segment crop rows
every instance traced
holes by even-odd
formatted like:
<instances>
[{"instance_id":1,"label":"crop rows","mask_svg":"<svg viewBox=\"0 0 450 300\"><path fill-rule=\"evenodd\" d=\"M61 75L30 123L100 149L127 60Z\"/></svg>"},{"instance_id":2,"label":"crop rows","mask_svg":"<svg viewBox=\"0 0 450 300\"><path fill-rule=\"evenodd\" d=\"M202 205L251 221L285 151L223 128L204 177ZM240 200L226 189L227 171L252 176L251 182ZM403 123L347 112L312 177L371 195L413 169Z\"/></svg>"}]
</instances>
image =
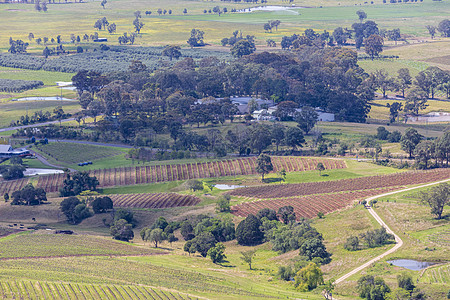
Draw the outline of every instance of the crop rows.
<instances>
[{"instance_id":1,"label":"crop rows","mask_svg":"<svg viewBox=\"0 0 450 300\"><path fill-rule=\"evenodd\" d=\"M7 181L7 180L0 179L0 198L3 198L4 193L8 193L10 196L14 191L19 190L25 186L28 182L28 178L24 178L20 179Z\"/></svg>"},{"instance_id":2,"label":"crop rows","mask_svg":"<svg viewBox=\"0 0 450 300\"><path fill-rule=\"evenodd\" d=\"M255 169L256 165L256 158L251 157L232 160L227 160L211 162L168 165L125 167L110 169L103 169L90 171L90 176L96 176L99 181L101 187L108 187L173 181L193 179L257 174ZM288 172L292 172L314 170L319 162L323 163L326 169L337 169L346 168L345 161L340 160L313 158L289 157L272 157L274 168L274 173L284 169ZM57 192L62 186L65 176L64 174L55 174L40 176L37 186L42 188L48 192Z\"/></svg>"},{"instance_id":3,"label":"crop rows","mask_svg":"<svg viewBox=\"0 0 450 300\"><path fill-rule=\"evenodd\" d=\"M450 246L450 230L446 230L444 231L435 233L429 236L429 240L430 240L433 242L438 243L445 246Z\"/></svg>"},{"instance_id":4,"label":"crop rows","mask_svg":"<svg viewBox=\"0 0 450 300\"><path fill-rule=\"evenodd\" d=\"M450 264L446 264L446 265L428 269L424 272L422 277L420 278L420 282L422 283L435 284L447 284L450 280Z\"/></svg>"},{"instance_id":5,"label":"crop rows","mask_svg":"<svg viewBox=\"0 0 450 300\"><path fill-rule=\"evenodd\" d=\"M335 181L317 182L312 182L297 184L274 185L240 188L230 192L231 195L235 196L250 197L259 199L264 198L280 198L301 196L315 194L332 193L344 191L354 191L387 187L411 185L433 182L450 178L450 169L438 169L426 171L415 171L398 173L386 175L373 176L350 179L344 179Z\"/></svg>"},{"instance_id":6,"label":"crop rows","mask_svg":"<svg viewBox=\"0 0 450 300\"><path fill-rule=\"evenodd\" d=\"M124 153L114 148L83 144L77 144L75 148L73 143L51 143L49 144L35 146L42 152L46 154L44 155L54 158L55 160L70 163L76 163L94 160L96 160L121 154Z\"/></svg>"},{"instance_id":7,"label":"crop rows","mask_svg":"<svg viewBox=\"0 0 450 300\"><path fill-rule=\"evenodd\" d=\"M283 206L293 206L297 219L306 218L311 218L316 217L319 212L326 214L343 208L351 204L356 200L380 194L394 190L399 188L390 188L376 189L370 190L343 192L345 193L311 195L302 197L256 201L243 203L232 207L232 213L237 216L246 217L250 214L256 215L258 211L264 208L272 209L276 211Z\"/></svg>"},{"instance_id":8,"label":"crop rows","mask_svg":"<svg viewBox=\"0 0 450 300\"><path fill-rule=\"evenodd\" d=\"M34 81L20 80L4 79L0 79L0 91L3 92L20 92L26 90L33 89L44 85L42 81L38 81L32 80Z\"/></svg>"},{"instance_id":9,"label":"crop rows","mask_svg":"<svg viewBox=\"0 0 450 300\"><path fill-rule=\"evenodd\" d=\"M113 202L115 207L122 207L145 208L167 208L171 207L192 206L198 204L201 200L197 197L190 195L184 195L173 193L144 193L140 194L125 194L109 195Z\"/></svg>"},{"instance_id":10,"label":"crop rows","mask_svg":"<svg viewBox=\"0 0 450 300\"><path fill-rule=\"evenodd\" d=\"M176 292L152 288L152 287L132 285L114 285L71 283L57 282L14 280L0 280L0 296L4 299L47 299L45 300L56 299L66 300L75 299L109 299L113 300L118 299L140 299L163 300L181 300L196 299L198 298Z\"/></svg>"}]
</instances>

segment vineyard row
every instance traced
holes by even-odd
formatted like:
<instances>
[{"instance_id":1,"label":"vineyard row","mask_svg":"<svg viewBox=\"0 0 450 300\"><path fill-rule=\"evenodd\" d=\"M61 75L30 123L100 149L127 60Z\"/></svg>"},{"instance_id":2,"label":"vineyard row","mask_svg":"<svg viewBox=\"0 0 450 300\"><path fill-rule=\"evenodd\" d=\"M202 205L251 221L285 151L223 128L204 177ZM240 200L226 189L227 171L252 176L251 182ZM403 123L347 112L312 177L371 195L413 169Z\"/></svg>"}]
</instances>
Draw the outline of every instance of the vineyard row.
<instances>
[{"instance_id":1,"label":"vineyard row","mask_svg":"<svg viewBox=\"0 0 450 300\"><path fill-rule=\"evenodd\" d=\"M292 206L298 220L302 218L311 218L316 217L319 212L326 214L346 207L357 200L372 196L389 192L400 188L398 187L388 187L390 188L375 189L371 190L355 191L333 194L327 194L313 195L295 198L288 198L269 200L256 201L243 203L232 207L232 214L242 217L246 217L250 214L256 215L261 209L268 208L276 211L283 206Z\"/></svg>"},{"instance_id":2,"label":"vineyard row","mask_svg":"<svg viewBox=\"0 0 450 300\"><path fill-rule=\"evenodd\" d=\"M90 171L90 176L96 176L99 181L101 187L109 187L162 182L193 179L230 176L251 175L257 174L256 169L256 158L253 157L230 160L226 160L213 162L193 163L169 165L126 167L96 170ZM291 157L288 156L284 157L272 157L272 161L274 168L273 172L279 172L282 168L287 172L293 172L315 170L318 163L323 163L326 169L341 169L347 167L345 161L332 159ZM64 174L54 174L50 175L39 176L37 187L42 188L48 192L57 192L62 187L65 176ZM19 184L14 181L0 181L0 195L20 189ZM23 186L28 179L21 179Z\"/></svg>"},{"instance_id":3,"label":"vineyard row","mask_svg":"<svg viewBox=\"0 0 450 300\"><path fill-rule=\"evenodd\" d=\"M183 300L198 299L195 297L190 297L189 295L152 288L144 286L122 285L101 285L89 284L67 283L58 282L32 281L15 281L10 280L6 281L0 281L0 296L4 299L59 299L63 300L80 299L93 299L97 300L110 299L136 299L165 300Z\"/></svg>"},{"instance_id":4,"label":"vineyard row","mask_svg":"<svg viewBox=\"0 0 450 300\"><path fill-rule=\"evenodd\" d=\"M184 195L173 193L144 193L140 194L125 194L109 195L113 202L115 207L121 207L144 208L165 208L187 206L193 206L198 204L201 200L197 197L190 195Z\"/></svg>"},{"instance_id":5,"label":"vineyard row","mask_svg":"<svg viewBox=\"0 0 450 300\"><path fill-rule=\"evenodd\" d=\"M272 185L261 186L242 188L231 191L230 194L234 196L249 197L257 199L282 198L293 197L316 194L333 193L345 191L353 191L388 187L412 185L434 182L450 178L450 169L436 169L425 171L414 171L404 172L386 175L372 176L349 179L344 179L335 181L313 182L294 184Z\"/></svg>"}]
</instances>

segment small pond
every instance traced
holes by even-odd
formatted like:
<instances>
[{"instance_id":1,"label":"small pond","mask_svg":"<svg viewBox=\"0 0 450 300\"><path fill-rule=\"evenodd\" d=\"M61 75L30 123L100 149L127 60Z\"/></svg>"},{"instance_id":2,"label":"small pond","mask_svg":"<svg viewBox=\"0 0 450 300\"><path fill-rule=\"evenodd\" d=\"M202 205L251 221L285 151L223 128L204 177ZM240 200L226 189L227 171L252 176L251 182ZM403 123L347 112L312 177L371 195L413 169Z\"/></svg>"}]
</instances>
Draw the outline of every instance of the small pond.
<instances>
[{"instance_id":1,"label":"small pond","mask_svg":"<svg viewBox=\"0 0 450 300\"><path fill-rule=\"evenodd\" d=\"M73 99L57 97L26 97L22 98L12 99L12 101L78 101L74 99Z\"/></svg>"},{"instance_id":2,"label":"small pond","mask_svg":"<svg viewBox=\"0 0 450 300\"><path fill-rule=\"evenodd\" d=\"M405 259L398 259L396 260L388 261L386 262L399 267L400 267L415 271L418 271L424 269L428 267L436 264L437 263L427 262L423 262L415 260Z\"/></svg>"},{"instance_id":3,"label":"small pond","mask_svg":"<svg viewBox=\"0 0 450 300\"><path fill-rule=\"evenodd\" d=\"M214 187L220 190L231 190L242 187L246 187L244 186L235 185L219 184L215 184Z\"/></svg>"}]
</instances>

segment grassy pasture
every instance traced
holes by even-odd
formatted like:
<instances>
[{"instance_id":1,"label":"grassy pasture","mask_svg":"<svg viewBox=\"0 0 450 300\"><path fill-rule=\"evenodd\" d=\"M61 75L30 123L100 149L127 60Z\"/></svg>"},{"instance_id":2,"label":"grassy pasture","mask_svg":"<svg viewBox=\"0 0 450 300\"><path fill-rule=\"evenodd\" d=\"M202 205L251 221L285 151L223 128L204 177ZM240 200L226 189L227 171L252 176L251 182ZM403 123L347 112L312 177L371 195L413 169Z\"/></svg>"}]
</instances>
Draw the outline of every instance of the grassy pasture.
<instances>
[{"instance_id":1,"label":"grassy pasture","mask_svg":"<svg viewBox=\"0 0 450 300\"><path fill-rule=\"evenodd\" d=\"M72 113L76 112L80 110L80 106L77 102L61 101L18 101L12 102L0 103L0 127L9 127L10 123L20 118L20 116L28 114L28 115L32 115L34 112L43 110L43 112L48 111L53 112L53 109L58 106L62 106L63 110L67 113ZM55 97L55 94L51 95Z\"/></svg>"},{"instance_id":2,"label":"grassy pasture","mask_svg":"<svg viewBox=\"0 0 450 300\"><path fill-rule=\"evenodd\" d=\"M90 255L121 255L125 254L130 255L150 255L156 252L143 248L135 247L130 244L115 241L111 239L91 236L55 234L44 232L38 233L25 233L12 235L5 238L0 239L0 258L42 257L49 256L67 256Z\"/></svg>"},{"instance_id":3,"label":"grassy pasture","mask_svg":"<svg viewBox=\"0 0 450 300\"><path fill-rule=\"evenodd\" d=\"M297 6L318 6L310 8L285 11L241 13L214 15L204 14L203 10L219 5L213 2L200 2L173 0L165 2L163 6L159 1L134 1L132 6L128 1L110 1L103 10L98 2L60 4L50 4L47 14L36 12L33 5L5 4L0 11L0 24L9 35L0 37L0 46L6 50L9 36L26 40L30 31L37 37L56 37L60 33L66 42L72 32L76 35L91 34L95 31L93 25L97 19L106 16L110 22L115 22L117 26L117 34L111 35L103 31L99 31L100 37L106 37L116 45L118 34L133 31L133 11L140 10L143 14L144 25L142 37L136 43L144 45L164 45L170 43L185 45L191 28L199 28L205 31L206 42L218 44L223 37L227 37L235 30L243 30L245 34L253 34L262 42L270 37L279 40L282 35L297 33L307 28L330 31L339 26L348 27L357 20L356 11L363 8L369 18L378 23L381 28L400 28L404 34L426 35L425 25L431 24L435 25L449 14L449 8L445 1L440 2L428 1L420 3L412 3L392 5L382 5L380 1L374 5L355 6L353 1L343 2L320 1L304 3L296 2ZM271 34L263 32L262 23L278 18L282 23L278 31ZM218 3L221 7L242 9L253 5ZM157 8L172 9L174 14L157 16ZM31 42L30 50L42 51L43 47ZM145 10L152 10L152 16L145 16ZM188 8L188 14L183 15L182 8ZM280 0L269 4L283 4ZM73 18L82 13L84 18ZM327 4L331 7L318 7ZM168 34L166 27L171 29ZM39 28L33 25L40 24Z\"/></svg>"}]
</instances>

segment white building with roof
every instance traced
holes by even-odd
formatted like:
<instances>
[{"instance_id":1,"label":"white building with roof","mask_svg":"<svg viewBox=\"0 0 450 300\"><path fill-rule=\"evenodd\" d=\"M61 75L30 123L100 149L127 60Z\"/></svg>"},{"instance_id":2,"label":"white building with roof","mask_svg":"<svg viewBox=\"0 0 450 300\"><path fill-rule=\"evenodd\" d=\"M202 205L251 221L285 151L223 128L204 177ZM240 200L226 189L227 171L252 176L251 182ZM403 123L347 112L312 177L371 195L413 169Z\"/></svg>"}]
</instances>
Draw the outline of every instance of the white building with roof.
<instances>
[{"instance_id":1,"label":"white building with roof","mask_svg":"<svg viewBox=\"0 0 450 300\"><path fill-rule=\"evenodd\" d=\"M11 145L0 145L0 158L8 158L14 156L25 156L30 155L30 154L29 150L25 149L16 149L15 151Z\"/></svg>"}]
</instances>

